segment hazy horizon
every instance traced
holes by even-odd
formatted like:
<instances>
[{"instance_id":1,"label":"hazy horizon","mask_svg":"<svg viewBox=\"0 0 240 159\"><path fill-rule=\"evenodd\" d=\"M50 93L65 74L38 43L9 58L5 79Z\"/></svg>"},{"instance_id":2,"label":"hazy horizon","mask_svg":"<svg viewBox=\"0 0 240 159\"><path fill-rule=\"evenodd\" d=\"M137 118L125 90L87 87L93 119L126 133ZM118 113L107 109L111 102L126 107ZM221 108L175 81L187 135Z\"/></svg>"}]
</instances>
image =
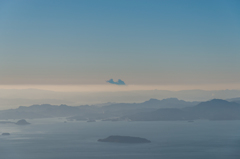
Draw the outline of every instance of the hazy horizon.
<instances>
[{"instance_id":1,"label":"hazy horizon","mask_svg":"<svg viewBox=\"0 0 240 159\"><path fill-rule=\"evenodd\" d=\"M220 84L211 84L191 85L152 85L122 85L102 84L82 85L76 85L72 84L66 85L32 85L28 84L30 85L0 85L0 89L33 89L46 90L60 92L113 92L124 91L128 91L143 90L141 91L148 90L154 90L173 91L194 90L214 91L219 90L240 90L240 85L232 84L224 84L226 85Z\"/></svg>"}]
</instances>

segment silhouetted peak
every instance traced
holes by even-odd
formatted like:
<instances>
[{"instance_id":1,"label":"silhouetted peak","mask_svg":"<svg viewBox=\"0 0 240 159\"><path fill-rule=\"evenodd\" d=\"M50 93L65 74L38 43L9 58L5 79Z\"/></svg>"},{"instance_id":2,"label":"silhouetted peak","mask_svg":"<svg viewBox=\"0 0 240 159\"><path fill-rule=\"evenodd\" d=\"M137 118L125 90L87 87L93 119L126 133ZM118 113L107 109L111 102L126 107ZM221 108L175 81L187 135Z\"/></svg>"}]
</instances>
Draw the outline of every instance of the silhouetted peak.
<instances>
[{"instance_id":1,"label":"silhouetted peak","mask_svg":"<svg viewBox=\"0 0 240 159\"><path fill-rule=\"evenodd\" d=\"M60 107L70 107L64 104L61 104Z\"/></svg>"},{"instance_id":2,"label":"silhouetted peak","mask_svg":"<svg viewBox=\"0 0 240 159\"><path fill-rule=\"evenodd\" d=\"M149 100L144 102L145 103L156 103L160 102L160 100L152 98L150 99Z\"/></svg>"},{"instance_id":3,"label":"silhouetted peak","mask_svg":"<svg viewBox=\"0 0 240 159\"><path fill-rule=\"evenodd\" d=\"M209 101L206 102L213 103L217 103L215 104L222 103L231 103L227 101L222 99L213 99Z\"/></svg>"},{"instance_id":4,"label":"silhouetted peak","mask_svg":"<svg viewBox=\"0 0 240 159\"><path fill-rule=\"evenodd\" d=\"M177 98L167 98L162 100L163 101L170 101L174 102L181 101Z\"/></svg>"},{"instance_id":5,"label":"silhouetted peak","mask_svg":"<svg viewBox=\"0 0 240 159\"><path fill-rule=\"evenodd\" d=\"M234 102L229 102L225 100L219 99L212 99L212 100L204 102L199 103L197 106L200 107L219 107L217 108L222 107L237 106L240 106L240 105Z\"/></svg>"},{"instance_id":6,"label":"silhouetted peak","mask_svg":"<svg viewBox=\"0 0 240 159\"><path fill-rule=\"evenodd\" d=\"M39 105L33 105L29 107L43 107L41 108L48 107L52 107L54 105L46 104L43 104Z\"/></svg>"},{"instance_id":7,"label":"silhouetted peak","mask_svg":"<svg viewBox=\"0 0 240 159\"><path fill-rule=\"evenodd\" d=\"M152 98L147 101L152 102L160 101L160 100Z\"/></svg>"}]
</instances>

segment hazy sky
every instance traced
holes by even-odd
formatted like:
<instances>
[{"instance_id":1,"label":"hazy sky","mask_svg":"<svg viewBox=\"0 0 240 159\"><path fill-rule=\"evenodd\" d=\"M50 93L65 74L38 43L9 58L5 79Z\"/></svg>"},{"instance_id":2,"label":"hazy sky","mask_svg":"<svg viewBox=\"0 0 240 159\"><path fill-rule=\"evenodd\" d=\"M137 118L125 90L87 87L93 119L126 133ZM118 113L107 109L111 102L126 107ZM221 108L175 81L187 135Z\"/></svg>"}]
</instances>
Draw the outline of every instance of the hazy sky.
<instances>
[{"instance_id":1,"label":"hazy sky","mask_svg":"<svg viewBox=\"0 0 240 159\"><path fill-rule=\"evenodd\" d=\"M117 0L4 0L0 0L0 85L20 85L25 84L36 85L40 84L49 85L55 84L59 85L76 84L80 85L105 84L107 80L112 78L116 81L121 78L127 85L209 85L230 85L234 88L240 88L240 0Z\"/></svg>"}]
</instances>

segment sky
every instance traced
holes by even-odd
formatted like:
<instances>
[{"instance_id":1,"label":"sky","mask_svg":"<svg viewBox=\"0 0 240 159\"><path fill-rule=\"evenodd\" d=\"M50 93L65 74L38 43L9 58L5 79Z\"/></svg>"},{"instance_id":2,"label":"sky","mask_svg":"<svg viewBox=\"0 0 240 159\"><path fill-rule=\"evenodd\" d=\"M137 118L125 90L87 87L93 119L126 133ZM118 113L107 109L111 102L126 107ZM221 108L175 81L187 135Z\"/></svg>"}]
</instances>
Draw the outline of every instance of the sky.
<instances>
[{"instance_id":1,"label":"sky","mask_svg":"<svg viewBox=\"0 0 240 159\"><path fill-rule=\"evenodd\" d=\"M50 0L0 0L0 88L42 88L46 89L58 85L64 90L67 85L80 85L86 89L95 84L100 89L105 90L104 85L112 85L105 82L110 79L116 81L121 78L127 86L114 86L110 90L126 90L132 88L149 90L150 89L158 89L173 90L176 86L178 90L193 89L217 90L222 89L240 89L240 44L240 1L236 0L128 0L115 1L111 0Z\"/></svg>"}]
</instances>

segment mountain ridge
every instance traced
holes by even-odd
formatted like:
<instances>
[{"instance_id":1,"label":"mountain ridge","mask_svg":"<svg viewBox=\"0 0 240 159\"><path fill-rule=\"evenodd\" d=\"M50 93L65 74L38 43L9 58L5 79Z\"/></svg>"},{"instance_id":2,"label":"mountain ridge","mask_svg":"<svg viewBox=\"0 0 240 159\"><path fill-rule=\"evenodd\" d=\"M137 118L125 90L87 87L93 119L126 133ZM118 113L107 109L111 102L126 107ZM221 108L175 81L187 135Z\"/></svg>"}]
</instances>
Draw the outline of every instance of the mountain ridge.
<instances>
[{"instance_id":1,"label":"mountain ridge","mask_svg":"<svg viewBox=\"0 0 240 159\"><path fill-rule=\"evenodd\" d=\"M135 114L131 116L126 116L124 117L134 121L147 121L168 120L196 120L200 119L215 120L240 120L240 104L233 102L229 102L225 100L219 99L213 99L213 100L202 102L192 107L187 107L179 109L177 108L171 108L159 109L155 111L147 113Z\"/></svg>"},{"instance_id":2,"label":"mountain ridge","mask_svg":"<svg viewBox=\"0 0 240 159\"><path fill-rule=\"evenodd\" d=\"M149 112L161 108L181 108L195 105L197 102L188 102L181 100L176 99L178 98L171 98L160 100L151 98L147 101L140 103L113 103L108 105L98 106L93 105L69 106L64 104L58 105L44 104L38 105L24 106L20 106L15 109L1 110L0 113L0 119L5 119L18 118L16 119L25 118L37 118L58 117L72 117L72 119L84 119L86 120L90 118L99 119L114 117L119 117L124 115L128 115L141 112Z\"/></svg>"}]
</instances>

